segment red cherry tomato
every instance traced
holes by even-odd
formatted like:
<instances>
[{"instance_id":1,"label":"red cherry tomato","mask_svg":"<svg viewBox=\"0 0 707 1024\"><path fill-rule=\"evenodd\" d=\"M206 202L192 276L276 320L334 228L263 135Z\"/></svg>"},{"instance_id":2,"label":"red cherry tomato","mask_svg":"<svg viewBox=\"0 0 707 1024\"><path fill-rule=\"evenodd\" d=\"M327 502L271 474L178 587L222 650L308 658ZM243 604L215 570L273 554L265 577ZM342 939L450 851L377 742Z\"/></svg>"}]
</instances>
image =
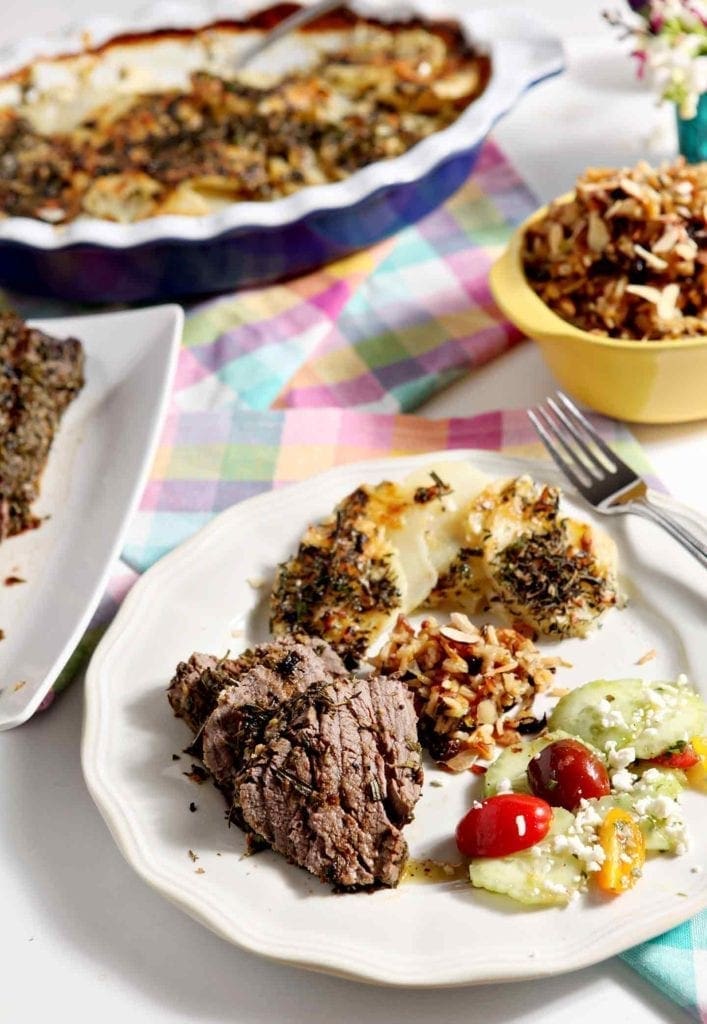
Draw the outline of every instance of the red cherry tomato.
<instances>
[{"instance_id":1,"label":"red cherry tomato","mask_svg":"<svg viewBox=\"0 0 707 1024\"><path fill-rule=\"evenodd\" d=\"M490 797L471 809L460 821L456 830L456 842L461 853L468 857L502 857L530 847L541 841L548 834L552 821L553 811L546 801L527 794L506 793Z\"/></svg>"},{"instance_id":2,"label":"red cherry tomato","mask_svg":"<svg viewBox=\"0 0 707 1024\"><path fill-rule=\"evenodd\" d=\"M659 766L686 770L693 767L699 763L701 759L699 755L691 744L687 742L681 742L676 744L671 748L659 756L649 759L650 763Z\"/></svg>"},{"instance_id":3,"label":"red cherry tomato","mask_svg":"<svg viewBox=\"0 0 707 1024\"><path fill-rule=\"evenodd\" d=\"M527 771L528 781L532 792L554 806L559 806L571 811L577 808L581 799L599 798L610 793L610 783L606 768L599 758L580 742L572 739L563 739L550 744L530 760Z\"/></svg>"}]
</instances>

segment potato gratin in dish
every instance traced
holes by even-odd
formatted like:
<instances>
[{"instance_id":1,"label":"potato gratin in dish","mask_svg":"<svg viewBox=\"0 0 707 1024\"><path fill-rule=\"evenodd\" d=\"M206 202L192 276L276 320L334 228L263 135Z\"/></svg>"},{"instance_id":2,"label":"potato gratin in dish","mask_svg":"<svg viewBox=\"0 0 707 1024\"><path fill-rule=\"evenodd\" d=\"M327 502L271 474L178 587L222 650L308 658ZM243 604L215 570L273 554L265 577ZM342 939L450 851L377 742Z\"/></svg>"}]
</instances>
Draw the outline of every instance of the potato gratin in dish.
<instances>
[{"instance_id":1,"label":"potato gratin in dish","mask_svg":"<svg viewBox=\"0 0 707 1024\"><path fill-rule=\"evenodd\" d=\"M302 34L303 38L317 34L317 47L305 48L295 66L276 72L247 69L235 74L229 71L237 35L252 26L250 22L220 22L200 29L167 31L111 41L105 47L45 63L43 84L36 81L32 64L0 82L0 216L34 218L56 226L82 215L128 223L163 214L204 215L226 202L269 200L286 196L306 186L339 181L366 165L400 155L431 134L450 125L485 88L490 72L490 60L470 46L460 27L451 22L426 23L419 19L385 24L342 9L314 22ZM168 77L157 84L146 67L131 63L130 54L157 40L170 41L191 46L193 55L176 86ZM112 88L106 88L106 50L114 49ZM13 91L16 103L3 106L2 97Z\"/></svg>"}]
</instances>

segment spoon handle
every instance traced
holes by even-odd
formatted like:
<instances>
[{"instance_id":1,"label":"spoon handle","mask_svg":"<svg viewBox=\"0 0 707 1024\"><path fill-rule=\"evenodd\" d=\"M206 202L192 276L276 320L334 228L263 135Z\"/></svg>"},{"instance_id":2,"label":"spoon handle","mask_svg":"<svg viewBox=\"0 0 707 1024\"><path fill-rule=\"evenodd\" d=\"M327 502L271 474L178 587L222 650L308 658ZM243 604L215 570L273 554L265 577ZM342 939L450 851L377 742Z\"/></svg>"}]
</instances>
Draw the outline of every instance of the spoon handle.
<instances>
[{"instance_id":1,"label":"spoon handle","mask_svg":"<svg viewBox=\"0 0 707 1024\"><path fill-rule=\"evenodd\" d=\"M264 37L245 49L235 61L234 70L239 70L243 68L265 50L276 43L291 32L305 25L333 9L342 5L342 0L318 0L318 2L307 5L283 21L264 35Z\"/></svg>"}]
</instances>

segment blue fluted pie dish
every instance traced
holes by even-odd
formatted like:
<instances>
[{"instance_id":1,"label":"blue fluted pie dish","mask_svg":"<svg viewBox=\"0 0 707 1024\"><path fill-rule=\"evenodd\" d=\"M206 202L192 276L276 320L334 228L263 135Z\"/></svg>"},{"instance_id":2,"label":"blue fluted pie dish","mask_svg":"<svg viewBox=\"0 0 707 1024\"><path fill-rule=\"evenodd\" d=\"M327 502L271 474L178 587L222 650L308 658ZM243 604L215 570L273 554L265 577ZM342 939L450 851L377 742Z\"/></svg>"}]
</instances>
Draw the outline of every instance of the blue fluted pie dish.
<instances>
[{"instance_id":1,"label":"blue fluted pie dish","mask_svg":"<svg viewBox=\"0 0 707 1024\"><path fill-rule=\"evenodd\" d=\"M401 156L369 164L341 181L304 187L286 197L256 202L230 202L204 215L160 215L125 224L84 215L62 225L23 216L0 217L0 284L18 291L89 303L151 301L205 294L256 285L298 275L380 241L426 215L453 194L470 175L486 135L529 87L563 70L560 42L540 29L531 15L516 7L467 11L463 0L447 5L467 38L490 59L491 74L485 89L449 126L424 138ZM128 23L105 19L87 28L93 48L126 33L147 33L168 27L177 31L216 22L227 13L232 18L240 3L226 4L162 4ZM0 76L40 58L80 51L76 40L66 36L52 40L33 40L0 53ZM423 0L411 0L401 8L379 0L364 7L382 21L409 16L434 19L434 7Z\"/></svg>"}]
</instances>

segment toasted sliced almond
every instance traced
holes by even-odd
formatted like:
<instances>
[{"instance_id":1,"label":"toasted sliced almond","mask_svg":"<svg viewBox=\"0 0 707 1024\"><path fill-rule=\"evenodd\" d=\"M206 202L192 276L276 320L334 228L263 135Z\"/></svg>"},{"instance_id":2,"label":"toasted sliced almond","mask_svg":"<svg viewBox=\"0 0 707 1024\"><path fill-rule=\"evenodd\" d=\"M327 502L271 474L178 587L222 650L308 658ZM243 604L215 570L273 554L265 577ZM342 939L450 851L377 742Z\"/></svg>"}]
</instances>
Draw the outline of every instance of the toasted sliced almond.
<instances>
[{"instance_id":1,"label":"toasted sliced almond","mask_svg":"<svg viewBox=\"0 0 707 1024\"><path fill-rule=\"evenodd\" d=\"M657 307L657 315L661 320L668 321L682 315L677 307L677 302L680 295L680 285L673 283L668 285L663 289L661 297Z\"/></svg>"},{"instance_id":2,"label":"toasted sliced almond","mask_svg":"<svg viewBox=\"0 0 707 1024\"><path fill-rule=\"evenodd\" d=\"M652 286L636 285L629 284L626 288L626 292L641 298L658 306L662 298L662 292L657 288Z\"/></svg>"},{"instance_id":3,"label":"toasted sliced almond","mask_svg":"<svg viewBox=\"0 0 707 1024\"><path fill-rule=\"evenodd\" d=\"M661 237L653 244L652 249L653 253L657 254L672 251L680 240L682 232L674 225L669 225L666 229Z\"/></svg>"},{"instance_id":4,"label":"toasted sliced almond","mask_svg":"<svg viewBox=\"0 0 707 1024\"><path fill-rule=\"evenodd\" d=\"M478 629L464 613L456 612L452 612L450 615L450 620L452 625L462 631L477 638L481 636Z\"/></svg>"},{"instance_id":5,"label":"toasted sliced almond","mask_svg":"<svg viewBox=\"0 0 707 1024\"><path fill-rule=\"evenodd\" d=\"M442 626L439 630L440 634L446 638L455 642L465 644L473 644L478 638L453 627L447 626Z\"/></svg>"},{"instance_id":6,"label":"toasted sliced almond","mask_svg":"<svg viewBox=\"0 0 707 1024\"><path fill-rule=\"evenodd\" d=\"M558 255L560 252L563 236L562 228L560 224L554 221L550 226L548 233L548 243L551 255Z\"/></svg>"},{"instance_id":7,"label":"toasted sliced almond","mask_svg":"<svg viewBox=\"0 0 707 1024\"><path fill-rule=\"evenodd\" d=\"M610 234L602 219L596 211L591 211L589 215L587 238L587 244L592 251L598 253L602 253L606 248L610 240Z\"/></svg>"},{"instance_id":8,"label":"toasted sliced almond","mask_svg":"<svg viewBox=\"0 0 707 1024\"><path fill-rule=\"evenodd\" d=\"M675 251L682 259L689 260L695 259L699 251L697 244L693 240L689 238L675 246Z\"/></svg>"},{"instance_id":9,"label":"toasted sliced almond","mask_svg":"<svg viewBox=\"0 0 707 1024\"><path fill-rule=\"evenodd\" d=\"M619 187L627 194L639 200L643 199L645 196L645 188L627 177L622 177L619 182Z\"/></svg>"},{"instance_id":10,"label":"toasted sliced almond","mask_svg":"<svg viewBox=\"0 0 707 1024\"><path fill-rule=\"evenodd\" d=\"M652 252L639 244L635 244L634 247L635 253L646 261L644 262L654 269L663 270L667 268L668 264L666 260L656 255Z\"/></svg>"},{"instance_id":11,"label":"toasted sliced almond","mask_svg":"<svg viewBox=\"0 0 707 1024\"><path fill-rule=\"evenodd\" d=\"M493 700L485 699L480 701L477 707L477 718L480 724L493 724L497 719L498 715Z\"/></svg>"}]
</instances>

